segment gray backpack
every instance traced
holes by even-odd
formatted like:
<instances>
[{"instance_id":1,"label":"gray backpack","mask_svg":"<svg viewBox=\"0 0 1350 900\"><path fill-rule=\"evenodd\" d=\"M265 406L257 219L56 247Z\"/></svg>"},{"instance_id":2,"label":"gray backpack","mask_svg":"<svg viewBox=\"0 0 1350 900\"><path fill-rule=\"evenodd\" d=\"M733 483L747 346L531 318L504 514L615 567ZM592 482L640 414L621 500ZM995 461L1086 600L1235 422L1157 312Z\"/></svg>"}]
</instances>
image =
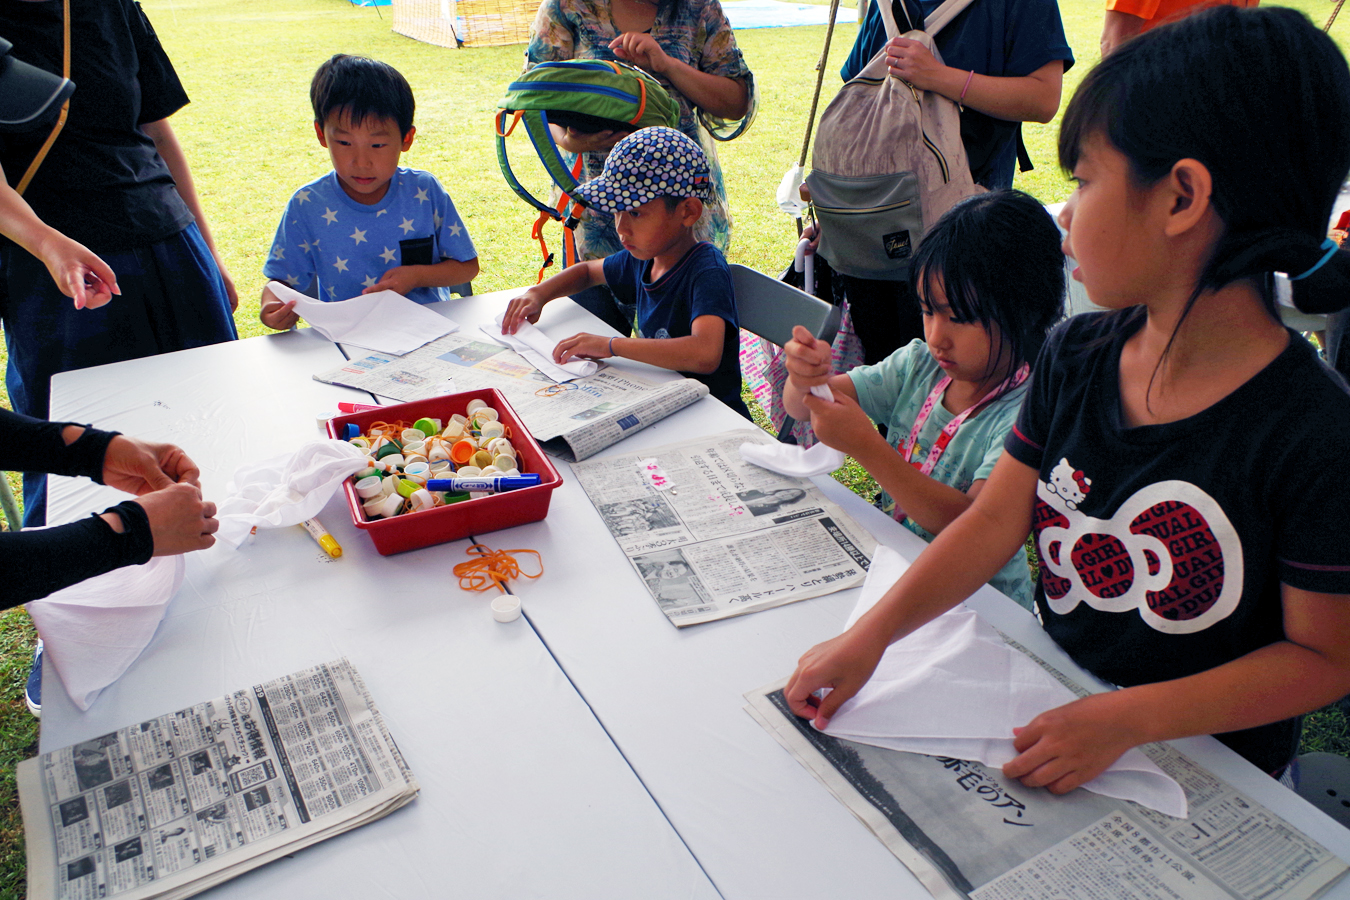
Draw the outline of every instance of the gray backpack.
<instances>
[{"instance_id":1,"label":"gray backpack","mask_svg":"<svg viewBox=\"0 0 1350 900\"><path fill-rule=\"evenodd\" d=\"M820 228L819 252L836 271L859 278L906 281L910 259L927 228L960 200L985 190L973 182L961 136L958 104L935 92L918 90L902 80L889 76L884 47L855 78L845 84L820 117L810 172L805 179ZM924 43L940 63L942 59L931 37L973 0L949 0L925 19L925 30L911 30L903 36ZM899 34L889 0L873 0L878 2L889 39Z\"/></svg>"}]
</instances>

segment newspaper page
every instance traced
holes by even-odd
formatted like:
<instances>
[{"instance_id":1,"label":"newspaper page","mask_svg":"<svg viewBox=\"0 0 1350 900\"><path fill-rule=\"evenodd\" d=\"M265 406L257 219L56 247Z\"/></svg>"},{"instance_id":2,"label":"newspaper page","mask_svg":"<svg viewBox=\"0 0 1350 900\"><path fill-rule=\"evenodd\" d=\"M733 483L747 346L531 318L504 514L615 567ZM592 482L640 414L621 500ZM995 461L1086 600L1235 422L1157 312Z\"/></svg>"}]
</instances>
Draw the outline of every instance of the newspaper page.
<instances>
[{"instance_id":1,"label":"newspaper page","mask_svg":"<svg viewBox=\"0 0 1350 900\"><path fill-rule=\"evenodd\" d=\"M1058 796L1043 790L1030 789L977 762L894 751L830 737L788 711L780 683L746 693L747 711L858 817L939 900L1306 900L1321 893L1345 874L1348 865L1286 821L1165 744L1142 748L1186 792L1189 818L1176 819L1142 806L1081 790Z\"/></svg>"},{"instance_id":2,"label":"newspaper page","mask_svg":"<svg viewBox=\"0 0 1350 900\"><path fill-rule=\"evenodd\" d=\"M680 627L752 612L861 585L876 547L875 539L808 480L783 476L744 461L738 449L744 442L772 442L772 438L759 429L746 429L574 465L572 470L621 548L671 622Z\"/></svg>"},{"instance_id":3,"label":"newspaper page","mask_svg":"<svg viewBox=\"0 0 1350 900\"><path fill-rule=\"evenodd\" d=\"M113 897L122 900L189 896L275 858L387 814L413 800L419 788L354 667L344 658L136 724L20 763L18 774L28 851L28 896L33 900Z\"/></svg>"},{"instance_id":4,"label":"newspaper page","mask_svg":"<svg viewBox=\"0 0 1350 900\"><path fill-rule=\"evenodd\" d=\"M557 385L514 351L473 332L450 334L404 356L372 353L353 358L336 369L313 376L318 381L356 388L406 403L453 392L495 388L502 392L535 438L552 455L570 461L584 459L709 394L706 384L688 378L659 383L604 365L596 374Z\"/></svg>"}]
</instances>

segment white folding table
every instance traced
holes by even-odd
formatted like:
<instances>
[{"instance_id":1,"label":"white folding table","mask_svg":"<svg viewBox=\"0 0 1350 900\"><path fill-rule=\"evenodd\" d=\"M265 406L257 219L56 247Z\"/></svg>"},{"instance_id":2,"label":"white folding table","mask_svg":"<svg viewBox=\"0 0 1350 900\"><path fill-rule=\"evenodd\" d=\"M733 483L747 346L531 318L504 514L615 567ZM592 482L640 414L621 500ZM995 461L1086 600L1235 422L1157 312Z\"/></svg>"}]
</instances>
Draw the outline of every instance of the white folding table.
<instances>
[{"instance_id":1,"label":"white folding table","mask_svg":"<svg viewBox=\"0 0 1350 900\"><path fill-rule=\"evenodd\" d=\"M790 674L800 653L839 631L859 592L853 590L678 631L661 612L565 465L546 520L480 537L495 547L530 547L541 551L547 574L537 582L515 582L529 624L493 624L481 598L460 593L447 576L464 543L380 558L334 500L322 517L347 552L330 563L298 528L264 535L243 552L216 549L192 556L187 583L144 657L83 716L55 689L49 690L43 722L44 751L332 656L348 655L362 672L424 789L419 801L387 819L250 874L220 890L298 896L368 896L377 887L396 897L656 897L719 894L725 898L924 897L928 894L882 844L743 711L742 693ZM219 494L235 464L287 449L314 433L314 415L350 392L312 382L309 375L339 365L338 351L305 331L57 376L52 415L182 443L202 465L206 492ZM1184 751L1348 860L1350 833L1210 738L1178 742ZM611 449L622 453L750 425L708 397ZM987 587L970 602L998 627L1067 672L1082 674L1021 608ZM925 544L828 477L816 482L882 542L912 559ZM611 332L568 300L545 308L539 326L556 339L580 330ZM59 478L53 488L53 521L108 504L92 490ZM491 320L511 291L437 305L467 328ZM620 359L614 364L656 379L674 375ZM1350 899L1350 884L1341 883L1328 896Z\"/></svg>"},{"instance_id":2,"label":"white folding table","mask_svg":"<svg viewBox=\"0 0 1350 900\"><path fill-rule=\"evenodd\" d=\"M220 545L189 556L186 581L144 655L83 714L71 704L51 667L46 667L41 749L51 750L332 658L347 656L361 673L421 786L420 799L391 816L252 872L215 890L211 896L348 898L535 897L716 897L716 891L526 620L496 624L488 608L490 596L460 591L450 567L466 558L466 540L385 558L353 524L339 493L320 517L344 548L343 558L331 561L299 527L263 533L239 551ZM312 381L311 375L342 363L338 348L305 330L67 373L54 380L52 416L181 444L201 467L206 495L220 498L235 466L285 452L318 435L314 417L343 399L369 402L369 396ZM53 479L51 521L63 521L117 502L117 492L73 479Z\"/></svg>"}]
</instances>

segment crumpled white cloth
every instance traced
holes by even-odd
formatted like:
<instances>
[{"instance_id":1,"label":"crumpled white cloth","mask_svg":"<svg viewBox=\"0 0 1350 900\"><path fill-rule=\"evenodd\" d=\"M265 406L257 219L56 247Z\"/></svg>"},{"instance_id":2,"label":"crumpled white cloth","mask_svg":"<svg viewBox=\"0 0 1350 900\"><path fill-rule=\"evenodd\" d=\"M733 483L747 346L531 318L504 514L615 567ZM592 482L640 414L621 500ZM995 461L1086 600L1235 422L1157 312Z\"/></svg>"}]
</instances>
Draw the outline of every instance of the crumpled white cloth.
<instances>
[{"instance_id":1,"label":"crumpled white cloth","mask_svg":"<svg viewBox=\"0 0 1350 900\"><path fill-rule=\"evenodd\" d=\"M391 290L386 290L333 302L324 302L307 296L280 282L272 281L267 286L279 300L296 302L295 312L326 338L332 341L348 343L378 352L403 355L458 329L458 324Z\"/></svg>"},{"instance_id":2,"label":"crumpled white cloth","mask_svg":"<svg viewBox=\"0 0 1350 900\"><path fill-rule=\"evenodd\" d=\"M834 472L844 464L845 454L820 442L807 449L794 445L779 443L746 443L740 445L741 456L748 462L784 475L796 477L810 477Z\"/></svg>"},{"instance_id":3,"label":"crumpled white cloth","mask_svg":"<svg viewBox=\"0 0 1350 900\"><path fill-rule=\"evenodd\" d=\"M49 659L69 697L80 710L88 710L105 688L119 678L147 647L165 613L168 603L183 583L185 568L183 555L154 558L142 565L123 567L89 579L26 605L44 643L44 656Z\"/></svg>"},{"instance_id":4,"label":"crumpled white cloth","mask_svg":"<svg viewBox=\"0 0 1350 900\"><path fill-rule=\"evenodd\" d=\"M748 462L781 474L796 477L810 477L834 472L844 464L846 454L818 442L807 450L795 445L778 443L772 444L743 443L740 448L741 456ZM822 384L809 389L812 394L833 403L834 397L828 385Z\"/></svg>"},{"instance_id":5,"label":"crumpled white cloth","mask_svg":"<svg viewBox=\"0 0 1350 900\"><path fill-rule=\"evenodd\" d=\"M1039 713L1072 702L1077 696L1031 659L1006 644L992 626L966 607L960 605L890 646L867 685L841 707L825 729L828 734L856 742L903 751L974 760L991 767L1001 767L1018 755L1013 746L1012 728L1024 726ZM1134 747L1084 788L1107 797L1131 800L1174 817L1186 817L1187 800L1180 786ZM887 591L909 565L896 552L879 546L849 627Z\"/></svg>"},{"instance_id":6,"label":"crumpled white cloth","mask_svg":"<svg viewBox=\"0 0 1350 900\"><path fill-rule=\"evenodd\" d=\"M510 335L502 333L501 328L505 312L495 317L493 325L479 326L488 336L514 350L547 376L560 383L591 375L599 370L596 361L575 359L562 365L553 362L553 354L558 342L553 340L530 322L522 322L516 333Z\"/></svg>"},{"instance_id":7,"label":"crumpled white cloth","mask_svg":"<svg viewBox=\"0 0 1350 900\"><path fill-rule=\"evenodd\" d=\"M297 525L319 514L344 479L366 467L366 452L345 441L329 439L307 443L294 452L239 467L227 489L227 498L219 505L217 518L221 525L216 535L219 540L237 547L254 528L276 528Z\"/></svg>"}]
</instances>

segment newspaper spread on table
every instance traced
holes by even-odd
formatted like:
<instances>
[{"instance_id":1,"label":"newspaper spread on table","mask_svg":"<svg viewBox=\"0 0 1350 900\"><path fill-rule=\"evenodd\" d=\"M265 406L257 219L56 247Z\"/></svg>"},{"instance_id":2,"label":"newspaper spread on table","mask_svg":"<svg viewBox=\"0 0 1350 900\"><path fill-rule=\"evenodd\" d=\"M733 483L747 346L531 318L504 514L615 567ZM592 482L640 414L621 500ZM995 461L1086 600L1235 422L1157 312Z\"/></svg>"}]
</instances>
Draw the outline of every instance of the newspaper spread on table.
<instances>
[{"instance_id":1,"label":"newspaper spread on table","mask_svg":"<svg viewBox=\"0 0 1350 900\"><path fill-rule=\"evenodd\" d=\"M738 448L743 442L772 442L762 430L746 429L573 465L572 471L624 552L670 620L680 627L752 612L857 586L863 583L877 542L808 480L783 476L743 461Z\"/></svg>"},{"instance_id":2,"label":"newspaper spread on table","mask_svg":"<svg viewBox=\"0 0 1350 900\"><path fill-rule=\"evenodd\" d=\"M20 762L18 776L28 853L28 897L32 900L112 897L121 900L187 897L283 855L386 815L414 799L419 788L354 667L342 658Z\"/></svg>"},{"instance_id":3,"label":"newspaper spread on table","mask_svg":"<svg viewBox=\"0 0 1350 900\"><path fill-rule=\"evenodd\" d=\"M1062 796L1026 787L977 762L895 751L827 736L787 709L781 682L746 693L747 711L842 802L907 866L937 900L1308 900L1319 895L1350 868L1325 847L1170 746L1154 743L1140 748L1185 790L1189 818L1177 819L1139 805L1078 789ZM1082 697L1089 692L1005 634L1008 644L1029 656Z\"/></svg>"},{"instance_id":4,"label":"newspaper spread on table","mask_svg":"<svg viewBox=\"0 0 1350 900\"><path fill-rule=\"evenodd\" d=\"M340 367L314 376L315 380L356 388L406 403L452 392L494 388L502 392L535 438L551 455L571 461L586 458L709 394L707 385L689 378L657 382L604 365L596 374L557 385L518 354L471 329L443 337L403 356L374 353L354 357Z\"/></svg>"}]
</instances>

